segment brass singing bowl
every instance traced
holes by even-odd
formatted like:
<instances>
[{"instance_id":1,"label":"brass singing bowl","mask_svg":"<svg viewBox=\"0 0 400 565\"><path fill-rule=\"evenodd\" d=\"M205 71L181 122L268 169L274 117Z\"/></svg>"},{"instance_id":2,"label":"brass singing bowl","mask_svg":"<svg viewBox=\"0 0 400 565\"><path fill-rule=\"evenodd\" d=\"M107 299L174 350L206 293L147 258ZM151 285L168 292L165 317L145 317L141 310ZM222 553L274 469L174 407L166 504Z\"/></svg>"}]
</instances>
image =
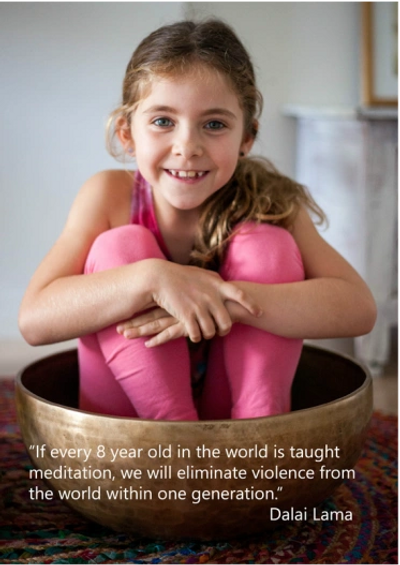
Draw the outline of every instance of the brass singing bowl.
<instances>
[{"instance_id":1,"label":"brass singing bowl","mask_svg":"<svg viewBox=\"0 0 400 565\"><path fill-rule=\"evenodd\" d=\"M348 475L359 457L372 411L372 381L366 369L351 358L306 344L303 350L292 391L292 413L254 419L189 422L153 421L93 414L78 409L78 366L76 350L56 354L29 365L18 374L16 386L17 412L24 442L35 467L47 472L46 482L55 491L71 491L76 499L67 503L87 518L116 530L152 538L165 539L220 540L256 534L278 523L279 511L270 509L310 509L328 497ZM231 478L211 479L187 476L187 471L208 470L212 468L227 471ZM69 457L55 458L52 449L79 449L92 449L89 459ZM81 478L55 478L64 466L80 472ZM244 457L227 457L226 449L258 449ZM122 478L121 471L131 469L141 478ZM108 500L107 491L120 493L128 499ZM164 477L148 478L148 469L163 471ZM253 477L260 469L268 471L270 478ZM127 450L111 461L111 449ZM234 477L234 469L242 471L246 478ZM226 491L225 499L214 499L218 494ZM202 447L220 450L213 452L201 451ZM96 471L89 479L87 470ZM156 458L149 455L160 450ZM284 477L290 470L291 478Z\"/></svg>"}]
</instances>

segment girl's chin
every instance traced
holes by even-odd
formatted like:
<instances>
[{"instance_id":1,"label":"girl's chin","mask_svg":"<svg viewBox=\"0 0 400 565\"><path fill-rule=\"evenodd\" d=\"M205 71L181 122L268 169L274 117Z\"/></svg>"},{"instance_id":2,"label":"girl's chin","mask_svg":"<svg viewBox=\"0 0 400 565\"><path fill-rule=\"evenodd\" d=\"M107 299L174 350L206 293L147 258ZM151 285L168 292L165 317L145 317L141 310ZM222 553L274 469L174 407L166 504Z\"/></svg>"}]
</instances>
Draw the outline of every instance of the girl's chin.
<instances>
[{"instance_id":1,"label":"girl's chin","mask_svg":"<svg viewBox=\"0 0 400 565\"><path fill-rule=\"evenodd\" d=\"M169 204L176 210L184 213L187 212L195 212L200 210L202 205L204 201L200 202L196 201L197 202L190 202L184 201L186 202L178 201L171 201Z\"/></svg>"}]
</instances>

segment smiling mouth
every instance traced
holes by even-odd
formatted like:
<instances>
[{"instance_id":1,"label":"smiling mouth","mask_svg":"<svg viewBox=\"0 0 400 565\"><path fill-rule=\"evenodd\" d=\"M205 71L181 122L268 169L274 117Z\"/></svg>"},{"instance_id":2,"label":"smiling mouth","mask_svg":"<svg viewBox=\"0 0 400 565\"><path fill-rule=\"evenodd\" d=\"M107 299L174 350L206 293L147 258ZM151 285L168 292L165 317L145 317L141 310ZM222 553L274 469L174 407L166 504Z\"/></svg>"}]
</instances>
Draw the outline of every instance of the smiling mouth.
<instances>
[{"instance_id":1,"label":"smiling mouth","mask_svg":"<svg viewBox=\"0 0 400 565\"><path fill-rule=\"evenodd\" d=\"M175 170L167 169L167 172L172 176L176 178L185 179L193 179L200 178L207 174L209 172L207 171L196 171L190 170L186 171L182 170Z\"/></svg>"}]
</instances>

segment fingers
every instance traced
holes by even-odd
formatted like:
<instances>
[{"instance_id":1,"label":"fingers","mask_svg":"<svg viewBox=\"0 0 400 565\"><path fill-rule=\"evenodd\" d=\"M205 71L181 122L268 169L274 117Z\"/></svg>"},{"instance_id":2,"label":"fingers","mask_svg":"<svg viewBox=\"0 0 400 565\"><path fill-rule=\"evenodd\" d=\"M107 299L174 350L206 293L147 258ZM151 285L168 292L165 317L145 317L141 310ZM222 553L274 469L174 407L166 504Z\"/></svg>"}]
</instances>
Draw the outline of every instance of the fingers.
<instances>
[{"instance_id":1,"label":"fingers","mask_svg":"<svg viewBox=\"0 0 400 565\"><path fill-rule=\"evenodd\" d=\"M156 308L152 310L139 315L132 319L119 324L116 329L118 333L127 338L134 338L146 335L151 335L157 332L158 324L157 322L162 318L167 318L171 316L163 308Z\"/></svg>"},{"instance_id":2,"label":"fingers","mask_svg":"<svg viewBox=\"0 0 400 565\"><path fill-rule=\"evenodd\" d=\"M233 323L232 319L224 304L224 307L213 312L213 314L218 335L223 336L228 335L232 327Z\"/></svg>"},{"instance_id":3,"label":"fingers","mask_svg":"<svg viewBox=\"0 0 400 565\"><path fill-rule=\"evenodd\" d=\"M134 327L125 328L123 332L119 332L127 339L134 339L140 337L145 337L157 334L163 331L169 327L177 323L176 319L170 316L166 316L164 317L137 325Z\"/></svg>"},{"instance_id":4,"label":"fingers","mask_svg":"<svg viewBox=\"0 0 400 565\"><path fill-rule=\"evenodd\" d=\"M213 338L217 332L216 323L211 315L210 316L208 312L204 315L199 317L198 322L201 332L203 338L208 340Z\"/></svg>"},{"instance_id":5,"label":"fingers","mask_svg":"<svg viewBox=\"0 0 400 565\"><path fill-rule=\"evenodd\" d=\"M120 323L116 328L118 333L123 334L127 330L131 328L136 328L145 324L149 322L157 320L157 319L170 316L170 314L161 308L156 308L138 315L134 318L130 320Z\"/></svg>"},{"instance_id":6,"label":"fingers","mask_svg":"<svg viewBox=\"0 0 400 565\"><path fill-rule=\"evenodd\" d=\"M256 317L260 317L263 313L263 312L253 298L248 294L233 283L226 282L221 285L220 292L222 297L223 296L225 300L230 300L236 302L241 305L249 312Z\"/></svg>"},{"instance_id":7,"label":"fingers","mask_svg":"<svg viewBox=\"0 0 400 565\"><path fill-rule=\"evenodd\" d=\"M193 343L197 343L201 341L202 337L202 333L201 328L196 317L192 315L186 322L183 326L184 328L186 325L186 333L183 335L187 335L189 338Z\"/></svg>"},{"instance_id":8,"label":"fingers","mask_svg":"<svg viewBox=\"0 0 400 565\"><path fill-rule=\"evenodd\" d=\"M153 310L137 316L130 320L122 323L117 326L117 332L122 335L127 339L135 339L141 337L155 336L155 337L144 344L147 346L148 342L150 347L187 335L188 335L192 342L199 342L202 337L202 332L194 316L189 317L184 324L180 322L163 308L157 308ZM179 323L181 328L171 328Z\"/></svg>"},{"instance_id":9,"label":"fingers","mask_svg":"<svg viewBox=\"0 0 400 565\"><path fill-rule=\"evenodd\" d=\"M153 296L154 301L158 304L157 308L139 315L132 319L118 325L117 331L130 339L153 336L148 342L150 347L187 335L193 343L199 342L202 338L211 339L216 335L225 336L230 332L233 322L227 306L228 302L237 305L236 310L241 307L254 316L259 316L263 313L251 295L232 282L224 282L218 273L190 267L174 266L178 272L172 271L169 277Z\"/></svg>"},{"instance_id":10,"label":"fingers","mask_svg":"<svg viewBox=\"0 0 400 565\"><path fill-rule=\"evenodd\" d=\"M157 346L168 342L172 340L177 339L186 335L185 331L184 326L181 322L176 322L175 324L170 326L163 331L153 337L145 342L145 346L148 348L156 347Z\"/></svg>"}]
</instances>

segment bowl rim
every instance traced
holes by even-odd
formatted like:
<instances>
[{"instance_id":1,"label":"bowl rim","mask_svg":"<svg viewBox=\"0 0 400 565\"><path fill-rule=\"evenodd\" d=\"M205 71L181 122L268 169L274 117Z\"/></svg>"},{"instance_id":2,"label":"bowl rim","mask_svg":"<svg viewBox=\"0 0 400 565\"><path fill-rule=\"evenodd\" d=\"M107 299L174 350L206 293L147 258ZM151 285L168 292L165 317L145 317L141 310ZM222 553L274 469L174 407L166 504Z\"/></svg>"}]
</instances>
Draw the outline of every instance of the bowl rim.
<instances>
[{"instance_id":1,"label":"bowl rim","mask_svg":"<svg viewBox=\"0 0 400 565\"><path fill-rule=\"evenodd\" d=\"M365 376L364 382L357 388L348 394L337 399L310 407L275 415L252 418L240 419L200 420L195 421L183 420L155 420L97 413L91 412L77 408L67 406L48 400L30 391L22 382L23 375L26 370L44 361L49 358L70 354L76 351L76 347L67 350L63 350L41 358L27 365L19 370L15 379L15 385L16 389L20 389L25 395L44 405L49 405L68 412L75 412L90 417L130 421L139 423L142 422L151 423L158 426L165 425L178 426L183 423L191 425L192 427L209 424L218 425L235 425L235 423L248 422L257 422L279 418L291 418L295 415L313 411L320 410L324 407L333 406L362 393L364 389L372 388L372 379L370 371L366 365L350 355L328 349L318 345L305 343L303 347L309 350L317 350L332 355L340 357L357 366L364 372Z\"/></svg>"}]
</instances>

